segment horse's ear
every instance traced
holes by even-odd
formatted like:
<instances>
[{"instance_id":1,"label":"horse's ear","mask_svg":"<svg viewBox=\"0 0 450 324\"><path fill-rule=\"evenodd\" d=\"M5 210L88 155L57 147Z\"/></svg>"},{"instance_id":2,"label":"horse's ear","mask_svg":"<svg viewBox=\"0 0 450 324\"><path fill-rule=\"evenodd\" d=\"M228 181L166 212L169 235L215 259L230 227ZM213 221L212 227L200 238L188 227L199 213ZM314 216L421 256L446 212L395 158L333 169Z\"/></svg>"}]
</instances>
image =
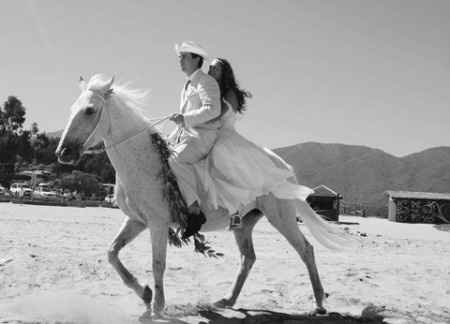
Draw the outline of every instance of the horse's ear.
<instances>
[{"instance_id":1,"label":"horse's ear","mask_svg":"<svg viewBox=\"0 0 450 324\"><path fill-rule=\"evenodd\" d=\"M112 86L114 82L115 77L113 76L110 80L104 83L105 84L101 86L100 89L101 92L106 95L107 94L111 92L112 92Z\"/></svg>"},{"instance_id":2,"label":"horse's ear","mask_svg":"<svg viewBox=\"0 0 450 324\"><path fill-rule=\"evenodd\" d=\"M109 81L107 86L107 90L111 90L112 86L114 82L115 76L113 75L110 81Z\"/></svg>"},{"instance_id":3,"label":"horse's ear","mask_svg":"<svg viewBox=\"0 0 450 324\"><path fill-rule=\"evenodd\" d=\"M85 80L82 76L80 76L79 81L79 86L81 91L85 91L87 87L87 84Z\"/></svg>"}]
</instances>

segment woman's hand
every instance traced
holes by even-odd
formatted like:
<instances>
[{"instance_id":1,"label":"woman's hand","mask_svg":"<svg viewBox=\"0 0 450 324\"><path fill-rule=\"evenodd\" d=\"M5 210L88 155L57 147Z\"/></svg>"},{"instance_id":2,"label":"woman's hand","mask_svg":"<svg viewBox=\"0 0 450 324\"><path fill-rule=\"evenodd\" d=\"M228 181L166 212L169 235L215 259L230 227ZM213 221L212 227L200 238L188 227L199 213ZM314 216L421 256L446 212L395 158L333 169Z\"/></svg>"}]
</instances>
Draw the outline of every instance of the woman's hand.
<instances>
[{"instance_id":1,"label":"woman's hand","mask_svg":"<svg viewBox=\"0 0 450 324\"><path fill-rule=\"evenodd\" d=\"M184 116L181 114L177 113L173 113L169 118L169 120L170 120L178 125L184 126Z\"/></svg>"}]
</instances>

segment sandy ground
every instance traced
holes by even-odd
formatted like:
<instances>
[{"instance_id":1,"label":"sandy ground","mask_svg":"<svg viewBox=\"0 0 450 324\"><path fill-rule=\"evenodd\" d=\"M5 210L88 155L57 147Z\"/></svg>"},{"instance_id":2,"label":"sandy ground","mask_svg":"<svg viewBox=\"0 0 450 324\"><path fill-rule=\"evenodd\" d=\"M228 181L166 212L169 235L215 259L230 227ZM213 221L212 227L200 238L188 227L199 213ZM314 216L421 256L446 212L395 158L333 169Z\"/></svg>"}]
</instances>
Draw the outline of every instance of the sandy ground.
<instances>
[{"instance_id":1,"label":"sandy ground","mask_svg":"<svg viewBox=\"0 0 450 324\"><path fill-rule=\"evenodd\" d=\"M307 316L315 307L310 283L305 267L293 249L264 219L256 226L254 235L257 260L235 308L223 311L213 309L210 304L223 297L230 288L239 265L238 252L230 232L209 233L207 237L216 249L226 254L222 259L209 259L192 252L192 247L169 248L165 281L168 318L157 322L168 323L310 323L450 323L450 228L444 225L410 224L393 223L383 219L351 217L340 217L343 221L360 223L356 225L340 225L362 239L362 247L352 252L332 252L315 243L316 260L324 287L329 296L325 304L331 314L321 318ZM106 251L124 217L119 210L100 208L84 208L31 206L2 203L0 207L0 323L138 323L138 318L144 311L144 306L134 293L125 287L106 259ZM120 258L142 283L152 283L150 236L148 230L123 250ZM303 225L299 225L306 235L311 237ZM376 318L375 314L383 315L385 319ZM359 317L364 309L364 317Z\"/></svg>"}]
</instances>

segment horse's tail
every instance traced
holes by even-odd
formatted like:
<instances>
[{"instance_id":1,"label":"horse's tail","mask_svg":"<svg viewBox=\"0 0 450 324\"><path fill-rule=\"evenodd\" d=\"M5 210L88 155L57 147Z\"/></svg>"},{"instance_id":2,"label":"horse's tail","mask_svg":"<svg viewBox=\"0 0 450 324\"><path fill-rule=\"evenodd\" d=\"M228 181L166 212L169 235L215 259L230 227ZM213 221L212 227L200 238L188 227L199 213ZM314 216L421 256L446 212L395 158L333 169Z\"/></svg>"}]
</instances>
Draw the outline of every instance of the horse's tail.
<instances>
[{"instance_id":1,"label":"horse's tail","mask_svg":"<svg viewBox=\"0 0 450 324\"><path fill-rule=\"evenodd\" d=\"M291 171L291 176L284 182L277 186L273 187L270 191L276 198L287 199L294 202L296 209L296 216L301 219L312 235L318 242L328 248L336 250L340 250L358 245L358 241L348 233L337 226L326 221L312 209L306 201L306 198L315 191L299 184L293 167L286 162L285 160L269 149L264 149L272 161L278 168Z\"/></svg>"},{"instance_id":2,"label":"horse's tail","mask_svg":"<svg viewBox=\"0 0 450 324\"><path fill-rule=\"evenodd\" d=\"M310 207L308 203L303 200L297 199L295 201L297 216L301 219L312 235L318 242L329 249L340 250L357 247L358 241L348 233L337 226L327 222Z\"/></svg>"}]
</instances>

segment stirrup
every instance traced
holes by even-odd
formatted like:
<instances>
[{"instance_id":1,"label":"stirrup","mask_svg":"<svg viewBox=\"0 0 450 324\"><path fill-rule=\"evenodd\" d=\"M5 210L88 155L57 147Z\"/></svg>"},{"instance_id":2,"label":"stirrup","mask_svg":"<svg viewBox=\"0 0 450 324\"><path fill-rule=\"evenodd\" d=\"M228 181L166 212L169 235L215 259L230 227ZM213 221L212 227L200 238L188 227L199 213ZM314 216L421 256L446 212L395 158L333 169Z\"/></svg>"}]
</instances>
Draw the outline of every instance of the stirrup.
<instances>
[{"instance_id":1,"label":"stirrup","mask_svg":"<svg viewBox=\"0 0 450 324\"><path fill-rule=\"evenodd\" d=\"M239 212L237 212L230 216L230 221L229 230L233 230L235 229L242 228L242 222L241 218L239 214Z\"/></svg>"}]
</instances>

